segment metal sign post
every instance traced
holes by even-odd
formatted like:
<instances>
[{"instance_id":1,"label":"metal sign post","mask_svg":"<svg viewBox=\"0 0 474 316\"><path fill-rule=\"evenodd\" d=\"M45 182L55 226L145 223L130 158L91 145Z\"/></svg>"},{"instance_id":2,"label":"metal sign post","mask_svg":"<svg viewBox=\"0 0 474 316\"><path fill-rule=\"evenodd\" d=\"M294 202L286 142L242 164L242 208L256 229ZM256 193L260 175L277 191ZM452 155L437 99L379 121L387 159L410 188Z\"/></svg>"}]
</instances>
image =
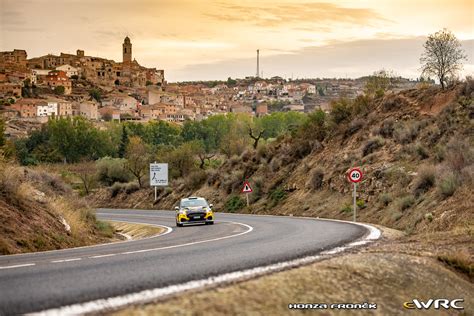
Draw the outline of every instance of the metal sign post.
<instances>
[{"instance_id":1,"label":"metal sign post","mask_svg":"<svg viewBox=\"0 0 474 316\"><path fill-rule=\"evenodd\" d=\"M353 183L353 221L356 222L357 210L357 199L356 201L357 193L357 183L361 181L362 181L363 175L360 169L356 168L351 168L353 169L350 169L347 175L349 181Z\"/></svg>"},{"instance_id":2,"label":"metal sign post","mask_svg":"<svg viewBox=\"0 0 474 316\"><path fill-rule=\"evenodd\" d=\"M353 183L353 221L356 222L357 203L356 202L356 191L357 183Z\"/></svg>"}]
</instances>

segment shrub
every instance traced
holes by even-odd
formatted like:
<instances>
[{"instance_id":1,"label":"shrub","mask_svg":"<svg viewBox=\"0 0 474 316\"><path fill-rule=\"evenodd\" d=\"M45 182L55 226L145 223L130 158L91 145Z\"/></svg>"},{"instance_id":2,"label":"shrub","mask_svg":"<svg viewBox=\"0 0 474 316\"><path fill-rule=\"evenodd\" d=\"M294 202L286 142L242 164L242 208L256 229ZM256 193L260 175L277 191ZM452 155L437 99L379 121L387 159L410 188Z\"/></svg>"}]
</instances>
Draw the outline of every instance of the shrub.
<instances>
[{"instance_id":1,"label":"shrub","mask_svg":"<svg viewBox=\"0 0 474 316\"><path fill-rule=\"evenodd\" d=\"M259 160L263 158L268 158L268 146L264 144L259 144L258 148L257 146L257 151L256 156L257 154L257 159Z\"/></svg>"},{"instance_id":2,"label":"shrub","mask_svg":"<svg viewBox=\"0 0 474 316\"><path fill-rule=\"evenodd\" d=\"M298 139L293 142L292 148L293 148L292 152L292 156L298 159L301 159L305 157L310 154L312 150L312 146L310 141L306 139Z\"/></svg>"},{"instance_id":3,"label":"shrub","mask_svg":"<svg viewBox=\"0 0 474 316\"><path fill-rule=\"evenodd\" d=\"M351 115L351 108L350 101L344 98L340 98L342 99L332 101L331 104L331 117L334 123L338 124L344 121L350 117Z\"/></svg>"},{"instance_id":4,"label":"shrub","mask_svg":"<svg viewBox=\"0 0 474 316\"><path fill-rule=\"evenodd\" d=\"M364 146L362 150L362 156L364 157L367 155L372 153L379 148L383 146L383 139L379 138L381 137L376 137L371 139L364 145Z\"/></svg>"},{"instance_id":5,"label":"shrub","mask_svg":"<svg viewBox=\"0 0 474 316\"><path fill-rule=\"evenodd\" d=\"M405 98L401 96L397 96L389 95L384 98L384 99L382 103L383 110L385 111L389 111L403 107L404 107L408 104Z\"/></svg>"},{"instance_id":6,"label":"shrub","mask_svg":"<svg viewBox=\"0 0 474 316\"><path fill-rule=\"evenodd\" d=\"M269 196L272 202L272 207L276 206L276 205L287 197L287 195L283 188L279 187L276 188L270 192Z\"/></svg>"},{"instance_id":7,"label":"shrub","mask_svg":"<svg viewBox=\"0 0 474 316\"><path fill-rule=\"evenodd\" d=\"M398 221L403 215L402 213L398 211L394 211L391 216L394 221Z\"/></svg>"},{"instance_id":8,"label":"shrub","mask_svg":"<svg viewBox=\"0 0 474 316\"><path fill-rule=\"evenodd\" d=\"M412 195L408 195L399 199L398 204L400 210L403 211L411 207L415 203L415 199Z\"/></svg>"},{"instance_id":9,"label":"shrub","mask_svg":"<svg viewBox=\"0 0 474 316\"><path fill-rule=\"evenodd\" d=\"M416 152L420 159L421 160L423 160L429 158L429 154L427 150L423 145L419 144L417 144L415 150L416 148Z\"/></svg>"},{"instance_id":10,"label":"shrub","mask_svg":"<svg viewBox=\"0 0 474 316\"><path fill-rule=\"evenodd\" d=\"M438 186L437 184L438 191L444 199L445 198L446 198L453 195L459 185L459 181L457 176L453 172L449 172L449 173L442 175L441 179L438 182Z\"/></svg>"},{"instance_id":11,"label":"shrub","mask_svg":"<svg viewBox=\"0 0 474 316\"><path fill-rule=\"evenodd\" d=\"M379 200L384 206L388 206L392 201L392 199L391 195L387 193L384 193L380 195Z\"/></svg>"},{"instance_id":12,"label":"shrub","mask_svg":"<svg viewBox=\"0 0 474 316\"><path fill-rule=\"evenodd\" d=\"M405 144L406 144L411 142L417 138L419 131L419 124L415 122L404 122L406 123L402 123L398 124L394 130L393 134L398 143Z\"/></svg>"},{"instance_id":13,"label":"shrub","mask_svg":"<svg viewBox=\"0 0 474 316\"><path fill-rule=\"evenodd\" d=\"M97 177L99 181L105 185L109 186L117 182L126 183L132 180L132 176L126 168L126 159L117 158L105 157L97 161Z\"/></svg>"},{"instance_id":14,"label":"shrub","mask_svg":"<svg viewBox=\"0 0 474 316\"><path fill-rule=\"evenodd\" d=\"M345 203L341 208L341 213L349 213L353 212L353 206L349 203Z\"/></svg>"},{"instance_id":15,"label":"shrub","mask_svg":"<svg viewBox=\"0 0 474 316\"><path fill-rule=\"evenodd\" d=\"M465 167L474 163L474 149L468 142L464 140L453 139L446 145L446 155L445 160L448 168L458 174L460 174Z\"/></svg>"},{"instance_id":16,"label":"shrub","mask_svg":"<svg viewBox=\"0 0 474 316\"><path fill-rule=\"evenodd\" d=\"M111 193L111 197L114 197L118 195L124 189L124 185L121 183L115 182L109 189Z\"/></svg>"},{"instance_id":17,"label":"shrub","mask_svg":"<svg viewBox=\"0 0 474 316\"><path fill-rule=\"evenodd\" d=\"M431 213L426 213L424 216L424 217L427 221L432 222L433 220L433 214Z\"/></svg>"},{"instance_id":18,"label":"shrub","mask_svg":"<svg viewBox=\"0 0 474 316\"><path fill-rule=\"evenodd\" d=\"M322 169L318 168L314 170L313 170L310 176L310 188L314 190L318 190L322 188L323 184L324 176L324 172Z\"/></svg>"},{"instance_id":19,"label":"shrub","mask_svg":"<svg viewBox=\"0 0 474 316\"><path fill-rule=\"evenodd\" d=\"M385 120L384 120L381 125L379 129L379 133L382 137L386 138L390 138L393 136L394 128L394 122L395 122L393 118L389 118Z\"/></svg>"},{"instance_id":20,"label":"shrub","mask_svg":"<svg viewBox=\"0 0 474 316\"><path fill-rule=\"evenodd\" d=\"M130 182L125 185L125 192L126 194L130 194L139 190L140 188L138 184L134 182Z\"/></svg>"},{"instance_id":21,"label":"shrub","mask_svg":"<svg viewBox=\"0 0 474 316\"><path fill-rule=\"evenodd\" d=\"M363 209L367 207L364 200L358 199L357 201L356 199L356 204L359 209Z\"/></svg>"},{"instance_id":22,"label":"shrub","mask_svg":"<svg viewBox=\"0 0 474 316\"><path fill-rule=\"evenodd\" d=\"M211 186L215 184L220 178L220 175L218 171L216 170L211 170L208 172L207 183L210 187Z\"/></svg>"},{"instance_id":23,"label":"shrub","mask_svg":"<svg viewBox=\"0 0 474 316\"><path fill-rule=\"evenodd\" d=\"M445 152L446 150L444 146L438 144L437 146L436 144L435 150L434 157L437 162L443 162L445 158L446 152Z\"/></svg>"},{"instance_id":24,"label":"shrub","mask_svg":"<svg viewBox=\"0 0 474 316\"><path fill-rule=\"evenodd\" d=\"M426 166L421 168L414 183L413 192L415 196L419 196L424 193L428 191L434 186L436 177L436 171L434 167L430 166Z\"/></svg>"},{"instance_id":25,"label":"shrub","mask_svg":"<svg viewBox=\"0 0 474 316\"><path fill-rule=\"evenodd\" d=\"M262 197L263 191L264 182L262 178L258 177L256 177L252 179L252 187L253 191L250 195L250 201L253 202L257 201L258 200Z\"/></svg>"},{"instance_id":26,"label":"shrub","mask_svg":"<svg viewBox=\"0 0 474 316\"><path fill-rule=\"evenodd\" d=\"M299 128L299 134L300 138L307 139L314 139L319 141L323 141L327 134L328 130L327 126L326 113L322 110L318 110L309 114L307 119L305 123Z\"/></svg>"},{"instance_id":27,"label":"shrub","mask_svg":"<svg viewBox=\"0 0 474 316\"><path fill-rule=\"evenodd\" d=\"M276 157L272 159L269 166L271 171L273 172L277 172L280 168L282 164L282 162L278 157L277 159Z\"/></svg>"},{"instance_id":28,"label":"shrub","mask_svg":"<svg viewBox=\"0 0 474 316\"><path fill-rule=\"evenodd\" d=\"M235 212L245 207L246 203L243 199L238 196L234 195L234 196L229 197L224 206L225 210L229 212Z\"/></svg>"},{"instance_id":29,"label":"shrub","mask_svg":"<svg viewBox=\"0 0 474 316\"><path fill-rule=\"evenodd\" d=\"M351 121L346 131L345 132L345 136L347 137L351 135L352 135L363 127L365 122L363 119L356 119Z\"/></svg>"},{"instance_id":30,"label":"shrub","mask_svg":"<svg viewBox=\"0 0 474 316\"><path fill-rule=\"evenodd\" d=\"M207 173L203 170L197 170L195 171L190 173L186 178L185 182L188 188L194 190L199 188L205 182L207 178Z\"/></svg>"},{"instance_id":31,"label":"shrub","mask_svg":"<svg viewBox=\"0 0 474 316\"><path fill-rule=\"evenodd\" d=\"M371 100L369 96L365 95L359 95L354 99L352 107L353 113L354 114L364 114L368 112L370 107L370 102Z\"/></svg>"}]
</instances>

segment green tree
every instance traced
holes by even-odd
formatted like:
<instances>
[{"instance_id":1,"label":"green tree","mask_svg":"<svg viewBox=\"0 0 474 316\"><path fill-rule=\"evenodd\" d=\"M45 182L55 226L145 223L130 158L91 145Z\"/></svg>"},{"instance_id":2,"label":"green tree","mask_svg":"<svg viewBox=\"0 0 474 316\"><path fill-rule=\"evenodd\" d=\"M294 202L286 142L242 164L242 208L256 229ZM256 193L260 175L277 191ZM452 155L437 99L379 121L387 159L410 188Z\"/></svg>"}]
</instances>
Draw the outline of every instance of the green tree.
<instances>
[{"instance_id":1,"label":"green tree","mask_svg":"<svg viewBox=\"0 0 474 316\"><path fill-rule=\"evenodd\" d=\"M170 147L165 145L161 146L158 150L157 159L158 161L167 162L169 165L170 170L170 174L172 178L176 178L183 177L188 175L197 168L195 158L197 153L198 147L196 142L186 142L175 148Z\"/></svg>"},{"instance_id":2,"label":"green tree","mask_svg":"<svg viewBox=\"0 0 474 316\"><path fill-rule=\"evenodd\" d=\"M319 141L323 141L327 134L326 114L323 110L319 109L309 114L308 118L298 131L301 139L306 139L310 140L315 139Z\"/></svg>"},{"instance_id":3,"label":"green tree","mask_svg":"<svg viewBox=\"0 0 474 316\"><path fill-rule=\"evenodd\" d=\"M444 29L430 35L424 45L424 51L420 59L420 63L422 64L422 75L433 75L437 77L443 90L449 80L455 78L457 74L462 68L462 61L468 58L464 52L459 41L452 32L446 29Z\"/></svg>"},{"instance_id":4,"label":"green tree","mask_svg":"<svg viewBox=\"0 0 474 316\"><path fill-rule=\"evenodd\" d=\"M122 125L122 132L118 153L119 158L124 158L126 153L126 151L129 141L129 139L126 126L124 125Z\"/></svg>"},{"instance_id":5,"label":"green tree","mask_svg":"<svg viewBox=\"0 0 474 316\"><path fill-rule=\"evenodd\" d=\"M98 102L102 101L101 100L101 96L102 97L101 93L99 89L94 88L89 91L89 96L94 99Z\"/></svg>"},{"instance_id":6,"label":"green tree","mask_svg":"<svg viewBox=\"0 0 474 316\"><path fill-rule=\"evenodd\" d=\"M237 80L233 79L230 77L228 77L227 82L226 82L228 86L235 86L237 84Z\"/></svg>"},{"instance_id":7,"label":"green tree","mask_svg":"<svg viewBox=\"0 0 474 316\"><path fill-rule=\"evenodd\" d=\"M55 91L53 92L57 95L63 95L65 92L65 87L63 86L56 86L53 91Z\"/></svg>"}]
</instances>

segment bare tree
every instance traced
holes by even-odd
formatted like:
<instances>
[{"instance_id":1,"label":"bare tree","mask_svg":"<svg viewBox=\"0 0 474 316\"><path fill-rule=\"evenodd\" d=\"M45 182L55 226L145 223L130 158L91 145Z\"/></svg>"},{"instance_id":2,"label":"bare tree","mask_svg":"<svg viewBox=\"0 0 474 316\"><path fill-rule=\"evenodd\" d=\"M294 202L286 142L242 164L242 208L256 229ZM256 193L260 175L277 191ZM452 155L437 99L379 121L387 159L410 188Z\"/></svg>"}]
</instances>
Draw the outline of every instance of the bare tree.
<instances>
[{"instance_id":1,"label":"bare tree","mask_svg":"<svg viewBox=\"0 0 474 316\"><path fill-rule=\"evenodd\" d=\"M260 130L256 131L252 129L252 128L249 124L248 128L248 132L249 136L253 139L254 143L253 142L253 147L255 150L258 146L258 143L261 138L263 135L265 131L266 130Z\"/></svg>"},{"instance_id":2,"label":"bare tree","mask_svg":"<svg viewBox=\"0 0 474 316\"><path fill-rule=\"evenodd\" d=\"M462 69L462 60L468 59L461 47L461 44L452 32L446 29L444 29L433 34L429 35L427 40L424 45L425 50L420 59L423 75L433 75L438 78L443 89L444 89L448 80L454 78L458 72Z\"/></svg>"},{"instance_id":3,"label":"bare tree","mask_svg":"<svg viewBox=\"0 0 474 316\"><path fill-rule=\"evenodd\" d=\"M97 183L96 168L94 162L88 162L84 161L70 166L70 170L81 182L82 187L85 195L88 195L96 185Z\"/></svg>"}]
</instances>

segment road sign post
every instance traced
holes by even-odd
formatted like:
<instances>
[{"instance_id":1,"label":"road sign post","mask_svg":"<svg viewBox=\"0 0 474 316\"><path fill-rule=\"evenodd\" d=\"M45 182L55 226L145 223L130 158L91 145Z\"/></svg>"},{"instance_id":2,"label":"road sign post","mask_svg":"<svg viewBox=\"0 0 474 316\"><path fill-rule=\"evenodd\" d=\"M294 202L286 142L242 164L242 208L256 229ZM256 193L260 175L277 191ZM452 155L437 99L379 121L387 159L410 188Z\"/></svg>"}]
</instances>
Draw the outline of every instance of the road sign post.
<instances>
[{"instance_id":1,"label":"road sign post","mask_svg":"<svg viewBox=\"0 0 474 316\"><path fill-rule=\"evenodd\" d=\"M356 201L357 193L357 185L361 180L362 182L363 175L360 169L358 168L351 168L347 174L349 181L353 183L353 221L356 222L357 216L357 199Z\"/></svg>"},{"instance_id":2,"label":"road sign post","mask_svg":"<svg viewBox=\"0 0 474 316\"><path fill-rule=\"evenodd\" d=\"M246 194L246 196L247 208L249 205L249 193L253 192L253 191L248 181L245 181L242 189L241 192Z\"/></svg>"},{"instance_id":3,"label":"road sign post","mask_svg":"<svg viewBox=\"0 0 474 316\"><path fill-rule=\"evenodd\" d=\"M160 186L168 186L168 164L166 163L157 163L155 162L150 164L150 186L154 186L154 201L158 200L157 199L157 188Z\"/></svg>"}]
</instances>

